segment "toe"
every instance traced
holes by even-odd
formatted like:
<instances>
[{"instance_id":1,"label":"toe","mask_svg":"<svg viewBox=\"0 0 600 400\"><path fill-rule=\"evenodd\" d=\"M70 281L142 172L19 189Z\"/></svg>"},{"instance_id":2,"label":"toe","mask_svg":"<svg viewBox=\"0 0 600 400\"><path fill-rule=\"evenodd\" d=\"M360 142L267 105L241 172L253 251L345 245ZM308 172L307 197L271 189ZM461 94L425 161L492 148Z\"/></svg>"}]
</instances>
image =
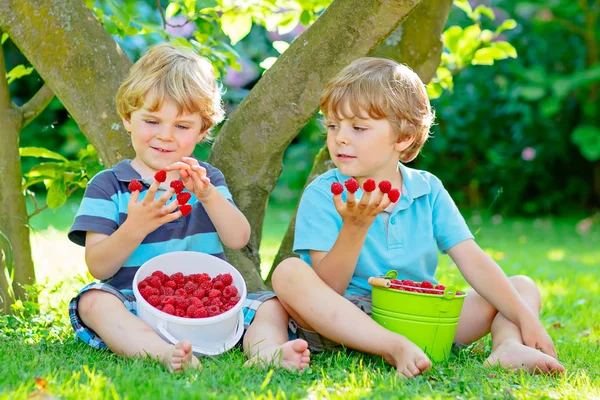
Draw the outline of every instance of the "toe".
<instances>
[{"instance_id":1,"label":"toe","mask_svg":"<svg viewBox=\"0 0 600 400\"><path fill-rule=\"evenodd\" d=\"M308 350L308 344L305 340L301 339L297 339L292 342L292 347L295 352L302 353L307 350Z\"/></svg>"}]
</instances>

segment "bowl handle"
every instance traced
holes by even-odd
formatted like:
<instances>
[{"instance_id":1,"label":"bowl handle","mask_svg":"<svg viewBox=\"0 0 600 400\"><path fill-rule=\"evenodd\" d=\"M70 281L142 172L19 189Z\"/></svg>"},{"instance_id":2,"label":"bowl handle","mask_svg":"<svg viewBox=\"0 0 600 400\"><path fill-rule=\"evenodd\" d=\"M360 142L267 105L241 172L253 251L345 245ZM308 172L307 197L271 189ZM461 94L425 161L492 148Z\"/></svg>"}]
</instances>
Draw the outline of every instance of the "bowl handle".
<instances>
[{"instance_id":1,"label":"bowl handle","mask_svg":"<svg viewBox=\"0 0 600 400\"><path fill-rule=\"evenodd\" d=\"M160 334L170 342L170 343L175 344L181 340L173 336L167 329L164 322L162 321L157 324L157 328ZM192 352L202 355L210 356L222 354L223 352L218 350L210 349L192 345ZM234 333L233 336L237 336L238 341L241 336L240 331L243 335L244 327L244 317L242 312L239 312L238 324Z\"/></svg>"}]
</instances>

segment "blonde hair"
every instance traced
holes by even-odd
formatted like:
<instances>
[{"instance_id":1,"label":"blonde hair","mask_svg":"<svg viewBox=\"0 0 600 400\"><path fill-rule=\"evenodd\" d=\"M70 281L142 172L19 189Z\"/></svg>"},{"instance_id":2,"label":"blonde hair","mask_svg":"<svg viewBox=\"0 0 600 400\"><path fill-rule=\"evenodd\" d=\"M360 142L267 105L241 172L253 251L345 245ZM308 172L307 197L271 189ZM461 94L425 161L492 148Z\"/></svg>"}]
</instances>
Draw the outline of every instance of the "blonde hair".
<instances>
[{"instance_id":1,"label":"blonde hair","mask_svg":"<svg viewBox=\"0 0 600 400\"><path fill-rule=\"evenodd\" d=\"M320 99L320 108L325 117L332 116L339 120L367 113L371 119L388 119L400 141L414 137L413 143L400 154L400 161L405 162L411 161L418 155L429 135L429 130L434 120L434 114L431 108L425 86L417 74L407 66L388 59L365 57L356 60L347 66L326 84ZM349 111L353 115L344 115Z\"/></svg>"},{"instance_id":2,"label":"blonde hair","mask_svg":"<svg viewBox=\"0 0 600 400\"><path fill-rule=\"evenodd\" d=\"M199 113L202 121L202 131L207 131L223 120L224 112L221 101L221 90L216 80L213 68L209 61L187 48L176 47L168 42L153 47L133 65L126 80L120 87L116 96L116 104L118 112L123 119L130 120L131 113L143 107L153 111L160 109L165 99L175 102L180 113ZM145 99L151 103L145 105Z\"/></svg>"}]
</instances>

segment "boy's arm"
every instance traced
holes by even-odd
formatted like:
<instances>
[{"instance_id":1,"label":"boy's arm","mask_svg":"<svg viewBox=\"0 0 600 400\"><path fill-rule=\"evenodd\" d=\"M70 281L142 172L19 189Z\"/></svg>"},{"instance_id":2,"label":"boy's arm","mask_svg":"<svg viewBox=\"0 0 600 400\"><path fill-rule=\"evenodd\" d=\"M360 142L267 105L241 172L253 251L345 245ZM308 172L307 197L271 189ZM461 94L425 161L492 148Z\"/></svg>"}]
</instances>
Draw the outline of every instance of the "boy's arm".
<instances>
[{"instance_id":1,"label":"boy's arm","mask_svg":"<svg viewBox=\"0 0 600 400\"><path fill-rule=\"evenodd\" d=\"M534 348L540 348L543 352L557 358L556 352L553 342L539 321L537 314L526 305L499 265L476 244L474 240L469 239L459 243L446 251L456 264L464 277L475 290L499 311L503 315L517 325L521 330L524 344Z\"/></svg>"},{"instance_id":2,"label":"boy's arm","mask_svg":"<svg viewBox=\"0 0 600 400\"><path fill-rule=\"evenodd\" d=\"M250 237L250 226L248 221L244 215L222 194L213 186L212 190L206 198L200 199L220 238L225 246L231 249L241 249L247 244Z\"/></svg>"},{"instance_id":3,"label":"boy's arm","mask_svg":"<svg viewBox=\"0 0 600 400\"><path fill-rule=\"evenodd\" d=\"M160 197L155 199L159 184L155 181L150 187L142 200L138 201L140 194L139 190L132 192L128 205L128 215L123 224L110 235L90 231L86 235L86 246L85 255L86 263L91 274L98 279L107 279L114 275L142 242L145 237L159 227L180 217L182 212L174 210L178 207L178 201L173 201L169 205L165 205L174 193L174 189L169 189Z\"/></svg>"}]
</instances>

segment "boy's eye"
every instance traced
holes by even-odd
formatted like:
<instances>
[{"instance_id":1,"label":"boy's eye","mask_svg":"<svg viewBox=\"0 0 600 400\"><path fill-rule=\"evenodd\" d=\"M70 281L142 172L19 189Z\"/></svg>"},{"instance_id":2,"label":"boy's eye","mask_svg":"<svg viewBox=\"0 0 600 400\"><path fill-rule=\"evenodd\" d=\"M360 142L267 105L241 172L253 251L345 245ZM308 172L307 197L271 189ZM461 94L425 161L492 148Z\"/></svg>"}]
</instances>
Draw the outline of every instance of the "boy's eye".
<instances>
[{"instance_id":1,"label":"boy's eye","mask_svg":"<svg viewBox=\"0 0 600 400\"><path fill-rule=\"evenodd\" d=\"M337 125L333 124L328 124L327 127L328 130L335 129L337 128Z\"/></svg>"},{"instance_id":2,"label":"boy's eye","mask_svg":"<svg viewBox=\"0 0 600 400\"><path fill-rule=\"evenodd\" d=\"M362 127L354 126L354 130L360 132L367 130L365 129L367 128Z\"/></svg>"},{"instance_id":3,"label":"boy's eye","mask_svg":"<svg viewBox=\"0 0 600 400\"><path fill-rule=\"evenodd\" d=\"M189 127L184 125L177 125L177 128L180 129L185 129L185 130L189 129Z\"/></svg>"},{"instance_id":4,"label":"boy's eye","mask_svg":"<svg viewBox=\"0 0 600 400\"><path fill-rule=\"evenodd\" d=\"M158 124L158 122L153 120L144 120L145 123L154 125Z\"/></svg>"}]
</instances>

